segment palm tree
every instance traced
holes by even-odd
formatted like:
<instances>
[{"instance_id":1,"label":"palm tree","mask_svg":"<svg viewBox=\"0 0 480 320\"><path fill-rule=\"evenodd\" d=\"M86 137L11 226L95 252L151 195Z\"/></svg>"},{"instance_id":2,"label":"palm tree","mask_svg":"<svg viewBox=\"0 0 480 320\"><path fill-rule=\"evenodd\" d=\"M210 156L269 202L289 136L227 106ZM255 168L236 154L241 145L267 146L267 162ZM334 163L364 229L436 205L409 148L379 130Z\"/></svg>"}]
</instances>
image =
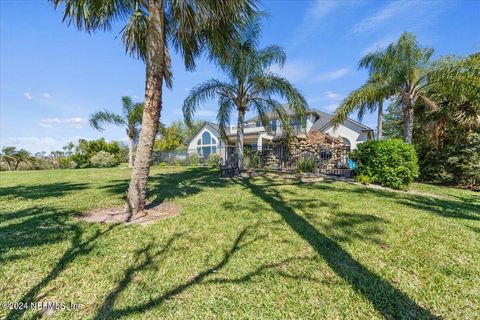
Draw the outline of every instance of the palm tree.
<instances>
[{"instance_id":1,"label":"palm tree","mask_svg":"<svg viewBox=\"0 0 480 320\"><path fill-rule=\"evenodd\" d=\"M96 112L90 115L89 121L91 126L99 131L103 131L103 124L111 124L119 126L126 126L126 132L128 139L129 163L129 167L133 167L133 153L135 141L138 139L139 127L141 123L143 110L143 103L133 103L131 98L125 95L122 99L123 111L122 115L113 113L106 110Z\"/></svg>"},{"instance_id":2,"label":"palm tree","mask_svg":"<svg viewBox=\"0 0 480 320\"><path fill-rule=\"evenodd\" d=\"M243 32L241 39L229 48L226 57L218 62L220 67L226 74L229 80L225 82L215 79L208 80L198 85L191 90L189 96L184 100L183 111L186 124L191 124L193 116L199 105L211 99L217 98L219 107L217 115L217 119L221 133L225 137L225 130L229 123L232 111L236 110L238 114L236 149L239 169L243 170L243 148L245 112L252 111L258 114L264 126L266 126L270 115L275 114L283 124L284 128L289 128L288 119L284 107L273 96L278 96L287 100L290 108L294 111L299 119L303 116L307 107L307 103L299 91L286 79L269 71L270 67L275 63L283 66L287 56L279 46L271 46L257 51L257 41L260 28L259 23L253 20Z\"/></svg>"},{"instance_id":3,"label":"palm tree","mask_svg":"<svg viewBox=\"0 0 480 320\"><path fill-rule=\"evenodd\" d=\"M239 27L248 19L255 14L257 0L225 0L221 2L200 0L83 0L52 0L55 8L62 6L64 10L64 20L88 32L99 30L109 30L113 23L127 22L121 31L121 39L127 52L132 56L143 59L146 66L146 77L144 107L141 131L127 196L126 212L131 216L144 210L151 156L162 107L162 89L164 80L167 87L172 86L172 73L169 47L173 47L181 55L188 70L194 70L196 58L207 49L214 55L219 55L230 41L237 36Z\"/></svg>"},{"instance_id":4,"label":"palm tree","mask_svg":"<svg viewBox=\"0 0 480 320\"><path fill-rule=\"evenodd\" d=\"M370 76L366 83L361 87L353 92L345 98L335 112L333 122L336 124L342 123L348 116L348 115L356 110L358 119L361 121L366 113L374 112L377 108L377 140L382 140L383 101L395 93L389 85L384 74L385 68L389 61L387 55L381 52L370 53L363 57L359 62L359 68L368 68Z\"/></svg>"},{"instance_id":5,"label":"palm tree","mask_svg":"<svg viewBox=\"0 0 480 320\"><path fill-rule=\"evenodd\" d=\"M11 146L7 146L2 148L2 151L0 155L2 160L5 161L9 169L9 171L16 170L17 170L20 163L24 162L28 162L32 160L31 154L28 151L24 149L17 150L15 147Z\"/></svg>"},{"instance_id":6,"label":"palm tree","mask_svg":"<svg viewBox=\"0 0 480 320\"><path fill-rule=\"evenodd\" d=\"M333 121L335 124L339 124L345 121L349 114L357 110L357 118L361 121L366 113L374 112L377 108L377 140L382 140L383 102L383 101L388 98L390 89L387 84L383 80L378 73L374 73L363 86L353 92L343 100L341 104L334 113Z\"/></svg>"},{"instance_id":7,"label":"palm tree","mask_svg":"<svg viewBox=\"0 0 480 320\"><path fill-rule=\"evenodd\" d=\"M355 110L359 110L359 116L363 116L366 111L373 111L377 105L380 113L383 109L380 100L391 98L397 99L401 103L404 116L404 141L412 144L414 112L419 97L429 109L435 109L436 105L428 96L428 88L432 85L431 76L430 59L433 53L433 49L421 47L417 42L414 34L404 32L396 42L391 44L383 51L367 54L360 62L360 67L370 68L370 78L363 87L355 91L348 97L344 101L336 112L335 119L337 123L343 121L349 113ZM381 133L381 123L379 118L379 130Z\"/></svg>"}]
</instances>

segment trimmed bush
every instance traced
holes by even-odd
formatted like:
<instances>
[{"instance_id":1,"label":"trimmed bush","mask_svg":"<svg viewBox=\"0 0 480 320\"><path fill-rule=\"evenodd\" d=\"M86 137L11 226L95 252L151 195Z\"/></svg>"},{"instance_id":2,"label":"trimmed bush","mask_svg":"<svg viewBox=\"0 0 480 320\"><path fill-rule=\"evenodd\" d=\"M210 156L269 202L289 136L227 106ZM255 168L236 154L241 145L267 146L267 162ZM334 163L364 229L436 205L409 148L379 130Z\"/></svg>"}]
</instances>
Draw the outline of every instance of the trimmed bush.
<instances>
[{"instance_id":1,"label":"trimmed bush","mask_svg":"<svg viewBox=\"0 0 480 320\"><path fill-rule=\"evenodd\" d=\"M297 171L301 173L304 172L314 172L315 170L315 166L316 162L315 159L303 159L298 162Z\"/></svg>"},{"instance_id":2,"label":"trimmed bush","mask_svg":"<svg viewBox=\"0 0 480 320\"><path fill-rule=\"evenodd\" d=\"M192 166L198 166L200 163L200 158L198 154L194 153L193 153L189 155L188 160L188 164Z\"/></svg>"},{"instance_id":3,"label":"trimmed bush","mask_svg":"<svg viewBox=\"0 0 480 320\"><path fill-rule=\"evenodd\" d=\"M114 155L102 150L102 151L97 152L96 154L91 157L90 162L91 166L94 167L101 168L114 167L119 165L119 161L117 157Z\"/></svg>"},{"instance_id":4,"label":"trimmed bush","mask_svg":"<svg viewBox=\"0 0 480 320\"><path fill-rule=\"evenodd\" d=\"M417 156L414 147L397 139L378 141L369 141L359 144L356 150L352 151L351 158L358 164L357 174L369 177L371 182L384 186L396 189L407 189L417 175L419 170Z\"/></svg>"},{"instance_id":5,"label":"trimmed bush","mask_svg":"<svg viewBox=\"0 0 480 320\"><path fill-rule=\"evenodd\" d=\"M220 157L219 155L215 153L210 153L208 157L208 161L207 159L209 166L211 166L213 168L217 168L219 165Z\"/></svg>"}]
</instances>

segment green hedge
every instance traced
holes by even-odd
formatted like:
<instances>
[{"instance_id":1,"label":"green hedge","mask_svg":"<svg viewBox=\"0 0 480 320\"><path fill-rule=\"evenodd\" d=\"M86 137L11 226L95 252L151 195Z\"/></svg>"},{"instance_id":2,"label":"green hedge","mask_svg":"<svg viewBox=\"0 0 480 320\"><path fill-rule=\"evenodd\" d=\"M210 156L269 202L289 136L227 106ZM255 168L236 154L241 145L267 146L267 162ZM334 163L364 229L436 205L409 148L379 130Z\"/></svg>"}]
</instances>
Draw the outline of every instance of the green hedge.
<instances>
[{"instance_id":1,"label":"green hedge","mask_svg":"<svg viewBox=\"0 0 480 320\"><path fill-rule=\"evenodd\" d=\"M357 163L358 167L356 170L357 174L361 174L370 178L370 182L396 189L408 189L409 186L418 175L419 170L417 156L414 147L394 138L393 140L375 141L369 141L359 144L356 150L352 151L351 158Z\"/></svg>"}]
</instances>

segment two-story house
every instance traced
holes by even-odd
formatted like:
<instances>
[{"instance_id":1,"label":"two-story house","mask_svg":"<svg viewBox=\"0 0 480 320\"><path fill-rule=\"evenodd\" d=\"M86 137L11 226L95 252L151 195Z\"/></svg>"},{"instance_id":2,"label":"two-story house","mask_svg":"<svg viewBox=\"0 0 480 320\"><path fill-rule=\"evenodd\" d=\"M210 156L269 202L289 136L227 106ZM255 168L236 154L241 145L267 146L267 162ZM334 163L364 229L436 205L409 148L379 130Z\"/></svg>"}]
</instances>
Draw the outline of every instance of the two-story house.
<instances>
[{"instance_id":1,"label":"two-story house","mask_svg":"<svg viewBox=\"0 0 480 320\"><path fill-rule=\"evenodd\" d=\"M291 124L297 134L303 133L307 134L312 131L319 131L330 135L336 137L342 138L345 144L351 149L355 149L358 143L372 139L374 135L372 129L354 120L347 118L343 123L336 126L332 123L332 115L313 108L308 110L302 124L290 109L285 108L287 115L291 117ZM226 131L226 139L222 139L219 129L218 124L210 122L205 122L203 126L194 134L188 142L188 147L189 153L197 153L206 157L211 153L219 153L222 148L230 146L235 146L237 135L237 128L236 124L232 124ZM246 120L244 127L244 145L257 150L261 150L265 146L276 136L282 135L282 124L272 115L267 126L263 126L258 116Z\"/></svg>"}]
</instances>

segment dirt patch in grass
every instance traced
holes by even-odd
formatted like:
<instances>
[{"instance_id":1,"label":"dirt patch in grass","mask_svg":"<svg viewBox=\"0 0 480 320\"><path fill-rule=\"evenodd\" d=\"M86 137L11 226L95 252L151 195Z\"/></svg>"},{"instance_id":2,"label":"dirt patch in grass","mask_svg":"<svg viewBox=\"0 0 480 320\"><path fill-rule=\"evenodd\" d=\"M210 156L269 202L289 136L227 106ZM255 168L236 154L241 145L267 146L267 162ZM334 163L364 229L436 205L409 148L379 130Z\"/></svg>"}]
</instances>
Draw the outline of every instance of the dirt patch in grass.
<instances>
[{"instance_id":1,"label":"dirt patch in grass","mask_svg":"<svg viewBox=\"0 0 480 320\"><path fill-rule=\"evenodd\" d=\"M92 211L83 214L76 218L79 220L94 223L119 223L128 225L132 224L147 225L154 223L160 220L180 214L181 206L173 202L163 202L155 204L150 204L146 206L146 210L142 213L133 216L129 219L128 215L124 212L124 205L107 208L96 209Z\"/></svg>"}]
</instances>

